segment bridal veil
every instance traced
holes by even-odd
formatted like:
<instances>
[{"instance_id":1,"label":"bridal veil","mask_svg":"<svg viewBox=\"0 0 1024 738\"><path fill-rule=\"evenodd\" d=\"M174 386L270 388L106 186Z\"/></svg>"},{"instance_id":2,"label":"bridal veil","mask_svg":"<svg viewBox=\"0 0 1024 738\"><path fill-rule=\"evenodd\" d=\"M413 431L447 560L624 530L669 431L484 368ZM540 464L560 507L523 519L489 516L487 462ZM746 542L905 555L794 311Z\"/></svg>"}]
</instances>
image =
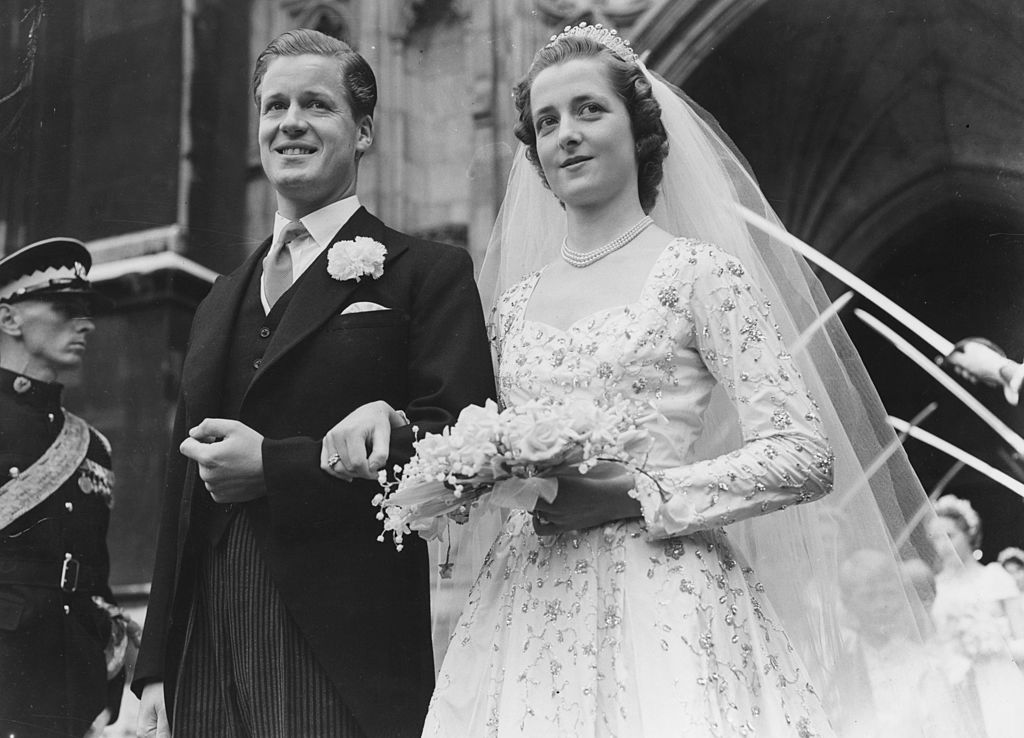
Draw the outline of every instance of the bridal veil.
<instances>
[{"instance_id":1,"label":"bridal veil","mask_svg":"<svg viewBox=\"0 0 1024 738\"><path fill-rule=\"evenodd\" d=\"M669 145L659 197L651 214L657 224L670 233L711 242L740 260L771 302L775 318L810 393L817 402L835 457L834 491L823 499L727 526L726 533L751 567L804 663L837 726L867 706L855 704L863 678L845 656L844 628L849 624L840 584L840 568L859 550L882 554L881 576L893 586L886 611L892 633L929 649L926 609L913 585L902 574L904 561L932 558L922 519L933 514L924 491L887 419L878 394L839 318L821 318L831 303L806 262L785 244L747 225L735 206L741 205L773 223L780 223L742 157L707 114L658 76L644 69L661 109ZM506 191L478 281L486 310L511 285L555 258L565 231L565 213L542 181L520 145L511 170ZM472 520L439 546L441 559L452 553L456 573L436 590L453 614L497 529L497 516L490 511L490 520ZM706 414L699 458L710 458L732 451L742 443L736 413L723 390L718 387ZM941 735L969 734L956 724L970 712L963 690L949 689L935 709L951 717ZM435 637L444 642L455 621L444 616L436 622ZM895 683L902 679L898 665L889 677Z\"/></svg>"}]
</instances>

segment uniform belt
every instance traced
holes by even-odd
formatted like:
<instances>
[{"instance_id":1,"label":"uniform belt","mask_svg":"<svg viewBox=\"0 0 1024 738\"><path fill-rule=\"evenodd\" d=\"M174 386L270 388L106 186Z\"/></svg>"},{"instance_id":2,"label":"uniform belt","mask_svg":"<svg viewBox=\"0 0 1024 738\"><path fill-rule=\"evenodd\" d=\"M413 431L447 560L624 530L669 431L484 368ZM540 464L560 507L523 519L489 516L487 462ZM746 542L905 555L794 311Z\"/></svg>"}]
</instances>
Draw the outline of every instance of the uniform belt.
<instances>
[{"instance_id":1,"label":"uniform belt","mask_svg":"<svg viewBox=\"0 0 1024 738\"><path fill-rule=\"evenodd\" d=\"M85 565L69 555L63 561L52 562L4 557L0 557L0 584L15 584L40 587L55 588L68 593L97 590L104 584L100 569Z\"/></svg>"}]
</instances>

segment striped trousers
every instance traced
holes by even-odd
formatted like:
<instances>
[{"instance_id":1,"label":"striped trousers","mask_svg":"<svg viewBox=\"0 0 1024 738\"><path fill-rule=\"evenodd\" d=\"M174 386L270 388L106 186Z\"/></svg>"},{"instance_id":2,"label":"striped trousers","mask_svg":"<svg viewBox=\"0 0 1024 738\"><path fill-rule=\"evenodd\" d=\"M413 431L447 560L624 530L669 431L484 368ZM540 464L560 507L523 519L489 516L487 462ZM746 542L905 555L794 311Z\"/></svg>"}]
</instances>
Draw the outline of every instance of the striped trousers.
<instances>
[{"instance_id":1,"label":"striped trousers","mask_svg":"<svg viewBox=\"0 0 1024 738\"><path fill-rule=\"evenodd\" d=\"M364 734L337 692L288 612L268 571L244 510L232 522L218 546L207 549L196 590L180 671L171 725L177 738L364 738Z\"/></svg>"}]
</instances>

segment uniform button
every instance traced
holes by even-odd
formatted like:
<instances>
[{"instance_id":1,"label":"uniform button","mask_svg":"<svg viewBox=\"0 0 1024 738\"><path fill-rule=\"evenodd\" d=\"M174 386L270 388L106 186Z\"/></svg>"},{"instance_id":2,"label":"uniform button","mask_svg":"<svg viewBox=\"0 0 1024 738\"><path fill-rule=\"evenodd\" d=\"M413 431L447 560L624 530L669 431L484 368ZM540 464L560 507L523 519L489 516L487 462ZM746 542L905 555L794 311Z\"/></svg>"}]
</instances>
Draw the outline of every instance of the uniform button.
<instances>
[{"instance_id":1,"label":"uniform button","mask_svg":"<svg viewBox=\"0 0 1024 738\"><path fill-rule=\"evenodd\" d=\"M70 612L70 606L65 604L63 607L64 613L67 616Z\"/></svg>"},{"instance_id":2,"label":"uniform button","mask_svg":"<svg viewBox=\"0 0 1024 738\"><path fill-rule=\"evenodd\" d=\"M266 338L270 336L271 332L270 328L266 327L262 327L259 332L259 336L262 338Z\"/></svg>"},{"instance_id":3,"label":"uniform button","mask_svg":"<svg viewBox=\"0 0 1024 738\"><path fill-rule=\"evenodd\" d=\"M253 361L252 365L253 369L254 369L258 370L260 367L262 363L262 359L257 359Z\"/></svg>"},{"instance_id":4,"label":"uniform button","mask_svg":"<svg viewBox=\"0 0 1024 738\"><path fill-rule=\"evenodd\" d=\"M65 507L67 511L68 512L72 512L74 508L73 502L69 501L65 503Z\"/></svg>"},{"instance_id":5,"label":"uniform button","mask_svg":"<svg viewBox=\"0 0 1024 738\"><path fill-rule=\"evenodd\" d=\"M48 420L51 422L53 422L55 417L53 413L48 413Z\"/></svg>"},{"instance_id":6,"label":"uniform button","mask_svg":"<svg viewBox=\"0 0 1024 738\"><path fill-rule=\"evenodd\" d=\"M8 471L9 476L13 479L18 477L21 473L19 468L13 465Z\"/></svg>"}]
</instances>

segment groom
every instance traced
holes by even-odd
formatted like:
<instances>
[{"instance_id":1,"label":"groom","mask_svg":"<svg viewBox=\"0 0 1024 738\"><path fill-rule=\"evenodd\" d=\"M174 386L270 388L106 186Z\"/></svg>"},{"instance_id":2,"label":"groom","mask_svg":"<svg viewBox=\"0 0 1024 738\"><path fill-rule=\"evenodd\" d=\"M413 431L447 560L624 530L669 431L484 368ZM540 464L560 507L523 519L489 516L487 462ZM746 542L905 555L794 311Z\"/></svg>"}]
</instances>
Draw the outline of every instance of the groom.
<instances>
[{"instance_id":1,"label":"groom","mask_svg":"<svg viewBox=\"0 0 1024 738\"><path fill-rule=\"evenodd\" d=\"M311 30L282 33L256 60L253 87L259 111L259 145L263 168L277 194L274 234L238 269L217 281L196 313L184 369L146 628L132 688L142 696L140 735L166 735L167 716L176 736L418 736L433 683L425 546L409 545L401 552L375 541L381 527L370 501L379 489L368 480L342 481L320 470L321 438L337 421L379 399L404 412L421 433L449 424L462 407L492 397L494 385L479 300L467 252L392 231L361 207L355 193L359 160L372 144L376 82L366 61L342 42ZM388 464L403 463L411 455L412 430L407 424L392 434Z\"/></svg>"}]
</instances>

